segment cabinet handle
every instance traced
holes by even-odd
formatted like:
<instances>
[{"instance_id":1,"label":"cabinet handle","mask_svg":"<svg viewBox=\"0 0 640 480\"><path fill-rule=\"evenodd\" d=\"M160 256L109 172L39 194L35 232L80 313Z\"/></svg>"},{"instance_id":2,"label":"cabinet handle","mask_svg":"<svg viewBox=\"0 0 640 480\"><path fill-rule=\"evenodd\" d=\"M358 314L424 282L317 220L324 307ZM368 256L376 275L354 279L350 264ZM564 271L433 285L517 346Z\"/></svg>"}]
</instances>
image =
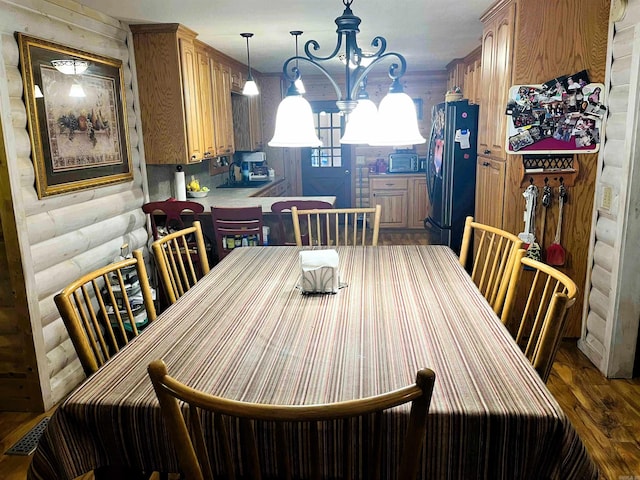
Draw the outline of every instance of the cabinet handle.
<instances>
[{"instance_id":1,"label":"cabinet handle","mask_svg":"<svg viewBox=\"0 0 640 480\"><path fill-rule=\"evenodd\" d=\"M394 184L392 183L387 183L384 185L389 186L394 186Z\"/></svg>"},{"instance_id":2,"label":"cabinet handle","mask_svg":"<svg viewBox=\"0 0 640 480\"><path fill-rule=\"evenodd\" d=\"M489 149L485 149L484 152L484 154L490 154L491 152Z\"/></svg>"},{"instance_id":3,"label":"cabinet handle","mask_svg":"<svg viewBox=\"0 0 640 480\"><path fill-rule=\"evenodd\" d=\"M483 166L487 167L490 166L490 163L485 161L485 162L482 163L482 167Z\"/></svg>"}]
</instances>

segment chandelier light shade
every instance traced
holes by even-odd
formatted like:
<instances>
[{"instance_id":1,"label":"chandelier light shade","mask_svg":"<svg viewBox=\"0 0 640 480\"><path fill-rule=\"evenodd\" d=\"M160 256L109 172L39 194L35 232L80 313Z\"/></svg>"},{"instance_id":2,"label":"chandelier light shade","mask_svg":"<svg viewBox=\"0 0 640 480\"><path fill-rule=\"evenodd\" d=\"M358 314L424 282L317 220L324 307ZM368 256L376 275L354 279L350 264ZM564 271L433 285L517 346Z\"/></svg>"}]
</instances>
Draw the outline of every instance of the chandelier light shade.
<instances>
[{"instance_id":1,"label":"chandelier light shade","mask_svg":"<svg viewBox=\"0 0 640 480\"><path fill-rule=\"evenodd\" d=\"M272 147L318 147L323 144L317 136L313 119L313 113L309 103L297 90L294 82L289 89L287 95L282 101L278 107L276 117L276 122L274 135L268 145Z\"/></svg>"},{"instance_id":2,"label":"chandelier light shade","mask_svg":"<svg viewBox=\"0 0 640 480\"><path fill-rule=\"evenodd\" d=\"M52 60L51 63L58 71L64 74L71 75L79 75L85 72L89 66L89 62L84 60L76 59L61 59L57 60Z\"/></svg>"},{"instance_id":3,"label":"chandelier light shade","mask_svg":"<svg viewBox=\"0 0 640 480\"><path fill-rule=\"evenodd\" d=\"M369 144L375 146L400 146L424 143L425 139L421 135L418 128L416 108L412 99L405 93L397 90L396 80L390 89L389 93L383 98L378 109L376 132Z\"/></svg>"},{"instance_id":4,"label":"chandelier light shade","mask_svg":"<svg viewBox=\"0 0 640 480\"><path fill-rule=\"evenodd\" d=\"M299 63L312 65L326 76L336 92L338 110L347 117L346 131L340 143L356 143L382 145L409 145L427 142L419 133L415 108L410 97L404 93L399 80L406 72L406 60L401 54L394 52L386 52L387 42L384 37L376 36L371 42L371 51L364 52L358 45L356 37L359 32L360 18L354 15L350 7L354 0L341 0L345 8L341 16L335 19L338 37L336 45L332 53L326 56L321 56L314 53L321 48L316 40L307 41L304 46L304 55L296 55L284 61L283 74L291 85L277 112L275 134L269 145L287 147L315 147L319 141L316 134L302 136L299 126L313 124L313 115L310 107L294 84L300 79ZM381 62L389 62L388 74L392 82L389 94L383 99L377 115L372 114L375 104L368 99L364 90L367 76L373 68ZM336 58L344 63L344 93L322 63ZM293 103L302 105L301 99L309 107L293 110ZM296 114L296 118L281 118L281 116ZM407 98L413 110L406 109ZM295 101L290 101L288 96L297 97ZM375 124L367 123L373 117ZM355 111L361 106L361 111Z\"/></svg>"},{"instance_id":5,"label":"chandelier light shade","mask_svg":"<svg viewBox=\"0 0 640 480\"><path fill-rule=\"evenodd\" d=\"M254 96L259 94L259 91L257 85L252 76L250 60L249 44L249 40L253 35L253 33L240 33L241 36L246 39L247 56L248 70L248 76L243 88L243 94L249 96Z\"/></svg>"}]
</instances>

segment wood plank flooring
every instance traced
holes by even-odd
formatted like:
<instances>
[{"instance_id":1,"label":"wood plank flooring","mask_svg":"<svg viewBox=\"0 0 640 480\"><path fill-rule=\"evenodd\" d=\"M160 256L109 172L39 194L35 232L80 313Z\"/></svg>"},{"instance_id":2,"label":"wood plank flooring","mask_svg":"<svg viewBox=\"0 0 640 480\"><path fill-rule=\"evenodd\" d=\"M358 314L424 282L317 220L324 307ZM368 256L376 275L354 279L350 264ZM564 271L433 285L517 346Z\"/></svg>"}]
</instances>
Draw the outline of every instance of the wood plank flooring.
<instances>
[{"instance_id":1,"label":"wood plank flooring","mask_svg":"<svg viewBox=\"0 0 640 480\"><path fill-rule=\"evenodd\" d=\"M607 380L577 348L574 340L566 340L560 348L547 385L578 432L591 456L600 468L601 480L640 480L640 378L629 380ZM46 414L0 412L0 480L24 480L31 457L3 455L4 453L44 416L53 413L49 410ZM424 231L397 231L385 230L380 233L379 244L429 244L429 235ZM94 479L91 473L78 478L82 480Z\"/></svg>"}]
</instances>

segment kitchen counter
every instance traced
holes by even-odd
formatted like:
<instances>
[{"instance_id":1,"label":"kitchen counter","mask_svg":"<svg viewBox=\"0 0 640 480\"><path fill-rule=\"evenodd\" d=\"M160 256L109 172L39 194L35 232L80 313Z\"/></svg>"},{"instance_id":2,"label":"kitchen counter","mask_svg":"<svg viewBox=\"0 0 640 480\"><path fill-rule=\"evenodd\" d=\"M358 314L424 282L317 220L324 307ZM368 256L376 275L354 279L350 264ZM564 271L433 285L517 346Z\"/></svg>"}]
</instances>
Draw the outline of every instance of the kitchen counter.
<instances>
[{"instance_id":1,"label":"kitchen counter","mask_svg":"<svg viewBox=\"0 0 640 480\"><path fill-rule=\"evenodd\" d=\"M335 204L336 196L303 196L267 197L257 197L261 192L284 180L282 177L276 177L273 181L259 187L245 188L230 188L220 189L212 188L207 197L195 198L187 198L187 200L196 202L202 204L205 208L205 212L209 212L212 207L236 207L261 206L264 214L271 214L271 204L277 201L292 200L316 200L323 201Z\"/></svg>"}]
</instances>

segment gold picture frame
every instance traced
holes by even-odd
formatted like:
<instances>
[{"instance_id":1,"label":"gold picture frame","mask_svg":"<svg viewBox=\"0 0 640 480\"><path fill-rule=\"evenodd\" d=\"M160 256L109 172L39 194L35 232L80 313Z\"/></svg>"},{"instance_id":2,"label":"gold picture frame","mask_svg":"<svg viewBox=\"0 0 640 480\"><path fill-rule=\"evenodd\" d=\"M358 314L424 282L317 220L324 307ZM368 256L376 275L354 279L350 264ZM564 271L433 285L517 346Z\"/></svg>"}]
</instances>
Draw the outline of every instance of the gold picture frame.
<instances>
[{"instance_id":1,"label":"gold picture frame","mask_svg":"<svg viewBox=\"0 0 640 480\"><path fill-rule=\"evenodd\" d=\"M36 181L36 188L39 198L133 180L126 111L122 62L117 59L96 55L19 33L17 37L20 53L20 63L24 88L24 94ZM63 73L54 67L51 61L66 60L71 66L72 74ZM85 71L75 73L74 61L83 62L88 65ZM82 87L85 97L70 96L72 88Z\"/></svg>"}]
</instances>

